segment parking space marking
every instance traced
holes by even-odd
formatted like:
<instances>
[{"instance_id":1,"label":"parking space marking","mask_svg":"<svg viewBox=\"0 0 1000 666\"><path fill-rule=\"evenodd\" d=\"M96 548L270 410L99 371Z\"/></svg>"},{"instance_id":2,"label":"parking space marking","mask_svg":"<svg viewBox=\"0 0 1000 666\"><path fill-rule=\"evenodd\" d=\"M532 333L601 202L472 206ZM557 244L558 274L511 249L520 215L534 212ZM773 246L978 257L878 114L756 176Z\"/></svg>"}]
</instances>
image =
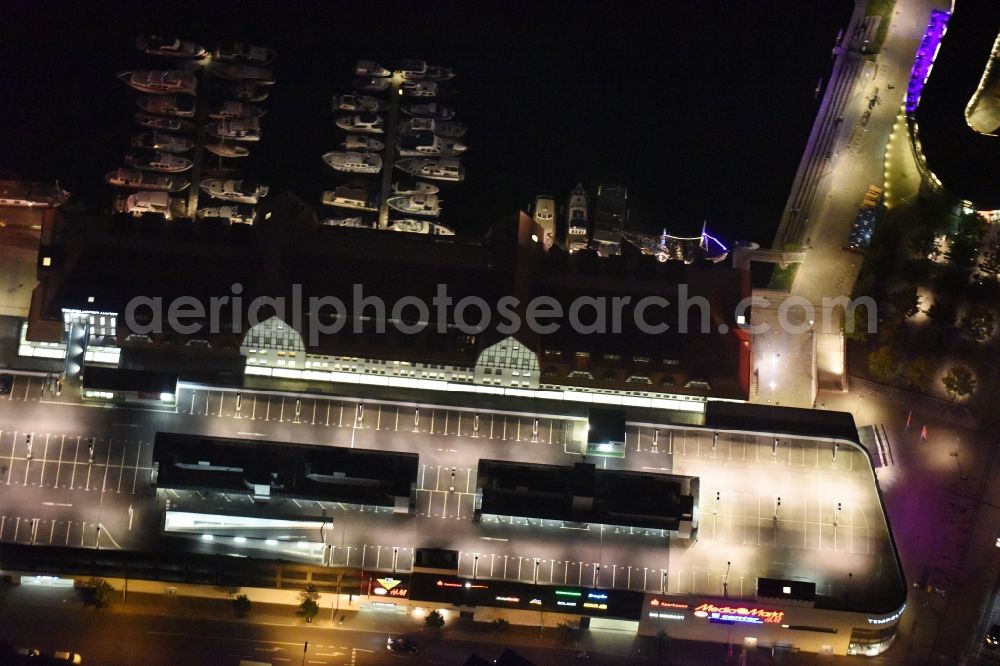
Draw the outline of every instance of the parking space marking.
<instances>
[{"instance_id":1,"label":"parking space marking","mask_svg":"<svg viewBox=\"0 0 1000 666\"><path fill-rule=\"evenodd\" d=\"M11 448L10 460L8 467L8 475L6 485L10 485L10 481L13 471L13 465L14 457L16 446L18 431L14 430Z\"/></svg>"}]
</instances>

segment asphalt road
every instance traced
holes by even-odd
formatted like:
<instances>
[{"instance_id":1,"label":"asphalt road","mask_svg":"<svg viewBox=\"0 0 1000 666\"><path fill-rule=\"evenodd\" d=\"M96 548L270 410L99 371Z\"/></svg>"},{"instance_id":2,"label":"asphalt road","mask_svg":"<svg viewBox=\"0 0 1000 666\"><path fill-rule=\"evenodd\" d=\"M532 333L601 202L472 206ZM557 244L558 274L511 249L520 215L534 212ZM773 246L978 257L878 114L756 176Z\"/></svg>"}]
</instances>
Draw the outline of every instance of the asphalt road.
<instances>
[{"instance_id":1,"label":"asphalt road","mask_svg":"<svg viewBox=\"0 0 1000 666\"><path fill-rule=\"evenodd\" d=\"M276 666L308 664L315 666L359 666L367 664L462 664L474 650L484 657L495 658L503 649L502 645L414 635L419 651L416 657L388 653L385 648L387 634L381 631L336 629L314 626L184 618L171 615L137 614L83 609L71 602L61 607L0 604L0 638L16 646L32 647L47 652L58 650L76 651L84 657L84 663L103 666L174 666L181 664L235 665L242 659L272 664ZM547 664L576 663L575 653L560 648L518 648Z\"/></svg>"}]
</instances>

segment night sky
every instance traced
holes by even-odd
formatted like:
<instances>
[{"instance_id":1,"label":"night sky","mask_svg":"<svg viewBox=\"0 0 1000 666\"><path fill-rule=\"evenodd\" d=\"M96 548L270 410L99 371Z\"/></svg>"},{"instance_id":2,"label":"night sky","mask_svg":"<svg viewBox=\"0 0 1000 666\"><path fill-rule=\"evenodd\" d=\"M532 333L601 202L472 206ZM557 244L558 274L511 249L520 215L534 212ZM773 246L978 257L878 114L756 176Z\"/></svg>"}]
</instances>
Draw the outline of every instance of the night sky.
<instances>
[{"instance_id":1,"label":"night sky","mask_svg":"<svg viewBox=\"0 0 1000 666\"><path fill-rule=\"evenodd\" d=\"M319 157L343 140L328 106L331 93L348 91L355 60L370 57L392 69L400 57L417 57L456 68L458 119L469 125L466 183L443 185L444 221L463 235L474 235L516 208L526 208L538 191L552 192L562 207L572 185L582 180L592 195L600 182L623 183L630 189L635 227L684 233L699 230L702 218L723 239L747 238L769 245L817 107L816 80L829 74L833 41L851 12L850 0L647 2L331 2L327 3L199 2L6 2L0 44L5 62L0 110L0 171L45 182L57 178L92 210L108 206L111 197L102 175L121 164L132 131L133 95L114 75L122 69L165 67L168 60L146 56L133 49L137 32L175 34L211 47L218 40L239 39L278 50L277 82L268 101L263 136L244 169L278 192L288 188L319 208L319 193L339 181ZM341 215L328 208L321 215Z\"/></svg>"}]
</instances>

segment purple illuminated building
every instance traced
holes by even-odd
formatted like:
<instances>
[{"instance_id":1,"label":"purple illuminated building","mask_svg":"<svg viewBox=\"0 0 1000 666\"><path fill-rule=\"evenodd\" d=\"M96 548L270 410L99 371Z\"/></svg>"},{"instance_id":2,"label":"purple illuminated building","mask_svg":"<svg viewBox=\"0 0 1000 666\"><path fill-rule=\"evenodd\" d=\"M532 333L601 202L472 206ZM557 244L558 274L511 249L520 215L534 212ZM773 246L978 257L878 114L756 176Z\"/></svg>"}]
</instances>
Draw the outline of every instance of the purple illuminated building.
<instances>
[{"instance_id":1,"label":"purple illuminated building","mask_svg":"<svg viewBox=\"0 0 1000 666\"><path fill-rule=\"evenodd\" d=\"M929 22L922 39L912 68L906 96L906 113L913 113L917 108L922 90L928 77L942 39L947 29L948 22L951 16L950 12L942 10L932 10Z\"/></svg>"}]
</instances>

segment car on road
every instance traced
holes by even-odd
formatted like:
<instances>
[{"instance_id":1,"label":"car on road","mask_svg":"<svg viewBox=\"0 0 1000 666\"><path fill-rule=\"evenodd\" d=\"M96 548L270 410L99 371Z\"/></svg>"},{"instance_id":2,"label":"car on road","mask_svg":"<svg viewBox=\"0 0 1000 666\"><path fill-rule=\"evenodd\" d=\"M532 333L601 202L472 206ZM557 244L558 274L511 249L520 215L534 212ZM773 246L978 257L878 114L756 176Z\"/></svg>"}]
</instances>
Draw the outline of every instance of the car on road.
<instances>
[{"instance_id":1,"label":"car on road","mask_svg":"<svg viewBox=\"0 0 1000 666\"><path fill-rule=\"evenodd\" d=\"M0 395L5 395L11 392L14 380L14 376L9 373L0 374Z\"/></svg>"},{"instance_id":2,"label":"car on road","mask_svg":"<svg viewBox=\"0 0 1000 666\"><path fill-rule=\"evenodd\" d=\"M402 637L393 638L389 637L387 640L386 648L389 652L409 654L413 655L417 653L417 645L412 641Z\"/></svg>"},{"instance_id":3,"label":"car on road","mask_svg":"<svg viewBox=\"0 0 1000 666\"><path fill-rule=\"evenodd\" d=\"M988 646L995 647L1000 644L1000 625L994 623L985 635L985 642Z\"/></svg>"},{"instance_id":4,"label":"car on road","mask_svg":"<svg viewBox=\"0 0 1000 666\"><path fill-rule=\"evenodd\" d=\"M55 651L52 656L54 660L64 662L68 664L78 665L83 663L82 657L80 654L63 651Z\"/></svg>"}]
</instances>

